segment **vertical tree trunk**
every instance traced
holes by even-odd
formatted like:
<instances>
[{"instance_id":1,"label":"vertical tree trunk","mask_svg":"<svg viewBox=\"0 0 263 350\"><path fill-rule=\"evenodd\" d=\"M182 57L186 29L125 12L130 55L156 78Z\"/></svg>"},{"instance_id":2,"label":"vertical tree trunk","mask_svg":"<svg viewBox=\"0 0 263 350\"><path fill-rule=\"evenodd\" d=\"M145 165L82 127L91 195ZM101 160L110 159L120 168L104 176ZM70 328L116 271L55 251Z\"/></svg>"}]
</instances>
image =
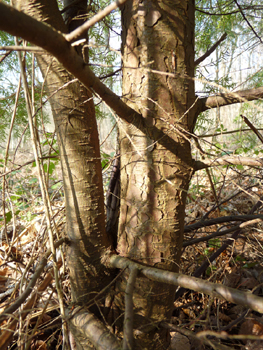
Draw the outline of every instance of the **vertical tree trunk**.
<instances>
[{"instance_id":1,"label":"vertical tree trunk","mask_svg":"<svg viewBox=\"0 0 263 350\"><path fill-rule=\"evenodd\" d=\"M43 75L46 79L47 91L50 95L54 94L50 100L59 146L63 175L66 210L67 233L71 243L68 248L67 261L70 271L71 283L74 301L78 303L85 303L104 287L110 276L105 274L105 269L100 260L102 254L110 244L105 231L104 199L103 194L101 164L98 135L92 93L78 82L71 82L73 78L55 59L48 55L38 55L38 62ZM41 21L45 21L62 32L66 32L67 30L58 8L56 0L39 1L35 0L20 0L16 3L21 10Z\"/></svg>"},{"instance_id":2,"label":"vertical tree trunk","mask_svg":"<svg viewBox=\"0 0 263 350\"><path fill-rule=\"evenodd\" d=\"M184 130L188 131L193 119L191 108L195 98L193 80L187 78L194 76L194 1L177 1L135 0L125 4L122 11L123 39L123 95L126 103L142 114L149 128L155 126L166 132L177 144L176 153L171 153L164 145L169 143L169 138L163 140L162 145L156 140L151 140L134 126L123 123L120 129L121 174L121 202L118 247L118 252L122 255L146 264L174 271L178 270L182 245L186 196L192 171L192 161L188 136ZM173 287L149 281L143 278L138 278L134 300L136 313L137 347L152 349L163 348L165 340L164 335L156 331L156 327L153 323L169 318L172 310L174 293ZM117 302L121 308L122 298L120 294ZM167 73L175 73L174 77L164 75ZM151 70L157 70L165 74L158 74Z\"/></svg>"}]
</instances>

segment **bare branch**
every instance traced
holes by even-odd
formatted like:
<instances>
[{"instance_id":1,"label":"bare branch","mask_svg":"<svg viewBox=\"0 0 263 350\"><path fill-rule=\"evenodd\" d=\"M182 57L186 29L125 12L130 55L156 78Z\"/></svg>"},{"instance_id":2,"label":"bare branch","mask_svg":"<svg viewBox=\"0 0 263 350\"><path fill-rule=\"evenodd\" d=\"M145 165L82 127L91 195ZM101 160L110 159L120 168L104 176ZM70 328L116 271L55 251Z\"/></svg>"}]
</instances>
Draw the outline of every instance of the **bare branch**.
<instances>
[{"instance_id":1,"label":"bare branch","mask_svg":"<svg viewBox=\"0 0 263 350\"><path fill-rule=\"evenodd\" d=\"M255 215L233 215L215 218L203 221L198 222L187 226L185 227L184 232L190 232L197 229L214 225L221 223L229 222L242 221L244 222L256 219L260 219L263 220L263 215L259 214Z\"/></svg>"},{"instance_id":2,"label":"bare branch","mask_svg":"<svg viewBox=\"0 0 263 350\"><path fill-rule=\"evenodd\" d=\"M196 171L210 167L227 165L231 166L232 165L240 165L249 166L262 167L263 165L263 158L256 159L254 158L249 157L231 156L223 156L225 157L214 159L205 159L201 161L195 161L194 164L194 171Z\"/></svg>"},{"instance_id":3,"label":"bare branch","mask_svg":"<svg viewBox=\"0 0 263 350\"><path fill-rule=\"evenodd\" d=\"M213 238L223 236L233 232L239 229L241 225L236 225L232 227L232 228L220 231L217 231L209 235L204 236L197 238L192 239L185 241L184 241L182 246L185 247L200 243L201 242L206 242ZM258 220L260 220L259 218Z\"/></svg>"},{"instance_id":4,"label":"bare branch","mask_svg":"<svg viewBox=\"0 0 263 350\"><path fill-rule=\"evenodd\" d=\"M194 63L195 66L199 65L202 61L203 61L209 56L213 53L220 44L220 43L226 39L227 35L227 33L224 33L218 41L213 45L212 46L212 47L205 52L205 54L198 58Z\"/></svg>"},{"instance_id":5,"label":"bare branch","mask_svg":"<svg viewBox=\"0 0 263 350\"><path fill-rule=\"evenodd\" d=\"M204 138L220 136L230 134L237 133L241 133L251 131L251 127L250 129L238 129L226 131L222 131L222 132L206 134L196 135L198 138ZM256 129L259 131L262 131L263 129L261 128Z\"/></svg>"},{"instance_id":6,"label":"bare branch","mask_svg":"<svg viewBox=\"0 0 263 350\"><path fill-rule=\"evenodd\" d=\"M263 98L263 86L258 88L245 90L241 90L236 92L228 93L222 93L215 95L199 99L198 104L199 104L198 109L199 113L209 109L220 107L237 103L245 102L255 100L262 98Z\"/></svg>"},{"instance_id":7,"label":"bare branch","mask_svg":"<svg viewBox=\"0 0 263 350\"><path fill-rule=\"evenodd\" d=\"M83 33L87 32L88 29L104 18L112 11L119 7L119 6L123 4L128 0L118 0L107 6L104 10L102 10L97 14L73 31L65 36L66 40L70 42L77 40Z\"/></svg>"},{"instance_id":8,"label":"bare branch","mask_svg":"<svg viewBox=\"0 0 263 350\"><path fill-rule=\"evenodd\" d=\"M126 258L116 255L112 255L108 257L107 266L109 267L122 269L128 267L136 267L143 275L152 280L173 285L179 286L199 292L211 295L214 297L237 304L243 305L263 314L263 298L262 298L250 293L237 290L233 288L227 287L221 284L213 283L197 278L156 268L145 266L134 262Z\"/></svg>"},{"instance_id":9,"label":"bare branch","mask_svg":"<svg viewBox=\"0 0 263 350\"><path fill-rule=\"evenodd\" d=\"M13 45L15 46L0 46L0 50L15 51L28 51L32 52L30 51L37 52L43 52L43 49L39 47L25 46Z\"/></svg>"}]
</instances>

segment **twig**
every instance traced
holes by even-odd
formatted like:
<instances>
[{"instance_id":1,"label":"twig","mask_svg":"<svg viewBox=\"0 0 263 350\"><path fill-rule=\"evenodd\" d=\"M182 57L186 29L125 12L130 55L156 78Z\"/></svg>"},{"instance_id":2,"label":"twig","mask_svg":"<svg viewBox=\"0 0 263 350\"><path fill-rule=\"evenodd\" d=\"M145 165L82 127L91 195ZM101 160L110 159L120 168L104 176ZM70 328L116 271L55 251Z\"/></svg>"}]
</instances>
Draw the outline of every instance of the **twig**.
<instances>
[{"instance_id":1,"label":"twig","mask_svg":"<svg viewBox=\"0 0 263 350\"><path fill-rule=\"evenodd\" d=\"M126 0L117 0L111 4L87 21L82 25L70 33L66 35L65 34L65 39L70 42L74 40L76 40L92 26L103 19L105 17L112 11L118 8L118 7L126 2Z\"/></svg>"},{"instance_id":2,"label":"twig","mask_svg":"<svg viewBox=\"0 0 263 350\"><path fill-rule=\"evenodd\" d=\"M6 57L7 58L12 52L12 50L8 51L3 55L4 56L0 58L0 63L2 63Z\"/></svg>"},{"instance_id":3,"label":"twig","mask_svg":"<svg viewBox=\"0 0 263 350\"><path fill-rule=\"evenodd\" d=\"M185 247L202 242L204 242L216 237L219 237L230 233L239 229L243 228L247 226L253 225L263 221L260 219L254 219L256 220L251 220L236 226L232 227L232 228L221 231L217 231L210 235L194 239L188 240L184 242L183 243L183 247Z\"/></svg>"},{"instance_id":4,"label":"twig","mask_svg":"<svg viewBox=\"0 0 263 350\"><path fill-rule=\"evenodd\" d=\"M205 338L204 336L201 340L199 337L197 337L195 333L189 330L185 329L183 329L173 324L172 324L165 322L161 322L160 325L161 327L180 333L189 338L192 338L199 341L201 344L204 343L207 345L211 346L211 341ZM221 350L232 350L232 348L226 346L218 343L216 343L216 349Z\"/></svg>"},{"instance_id":5,"label":"twig","mask_svg":"<svg viewBox=\"0 0 263 350\"><path fill-rule=\"evenodd\" d=\"M227 165L231 166L232 165L242 165L247 166L262 167L263 165L263 159L261 158L244 157L236 156L223 156L223 157L216 159L203 159L202 161L196 160L198 161L194 161L194 166L193 164L194 170L195 172L209 167L220 166Z\"/></svg>"},{"instance_id":6,"label":"twig","mask_svg":"<svg viewBox=\"0 0 263 350\"><path fill-rule=\"evenodd\" d=\"M222 205L222 204L227 202L234 198L240 194L245 192L252 188L260 186L259 185L259 183L256 183L252 185L240 190L234 194L227 198L221 200L221 202L217 205L219 206L215 206L204 215L201 220L206 220L213 211Z\"/></svg>"},{"instance_id":7,"label":"twig","mask_svg":"<svg viewBox=\"0 0 263 350\"><path fill-rule=\"evenodd\" d=\"M208 134L196 135L196 137L201 138L206 138L219 136L224 135L236 133L239 133L251 131L250 127L249 129L241 129L243 128L239 129L231 130L227 131L223 131L221 132ZM257 130L261 130L262 131L263 129L262 128L258 128Z\"/></svg>"},{"instance_id":8,"label":"twig","mask_svg":"<svg viewBox=\"0 0 263 350\"><path fill-rule=\"evenodd\" d=\"M256 32L251 24L246 17L241 7L237 1L238 0L234 0L234 1L236 4L241 14L244 19L255 35L259 40L261 44L263 43L261 38Z\"/></svg>"},{"instance_id":9,"label":"twig","mask_svg":"<svg viewBox=\"0 0 263 350\"><path fill-rule=\"evenodd\" d=\"M248 314L250 310L251 309L248 309L246 310L236 319L231 322L226 326L221 329L221 331L225 331L229 330L234 326L241 322Z\"/></svg>"},{"instance_id":10,"label":"twig","mask_svg":"<svg viewBox=\"0 0 263 350\"><path fill-rule=\"evenodd\" d=\"M19 61L22 78L27 111L32 144L37 169L42 198L44 203L44 207L47 224L47 229L49 236L49 241L52 253L52 257L54 262L54 269L55 281L58 297L60 307L60 311L63 319L65 315L63 300L63 294L59 278L59 269L57 265L56 250L54 245L54 241L51 220L52 213L52 209L44 172L43 164L44 163L40 162L39 155L41 155L41 149L39 139L36 134L37 130L34 126L33 121L33 115L34 109L30 100L29 88L28 87L24 63L22 60L21 53L17 51ZM64 323L62 323L63 330L63 334L67 333L66 332ZM16 41L17 44L17 38Z\"/></svg>"},{"instance_id":11,"label":"twig","mask_svg":"<svg viewBox=\"0 0 263 350\"><path fill-rule=\"evenodd\" d=\"M248 118L242 115L241 116L244 121L256 135L261 142L262 144L263 142L263 138L261 134L260 132L259 134L259 132L249 120Z\"/></svg>"},{"instance_id":12,"label":"twig","mask_svg":"<svg viewBox=\"0 0 263 350\"><path fill-rule=\"evenodd\" d=\"M120 71L122 71L122 68L120 68L116 70L115 71L105 75L101 76L99 76L99 79L102 79L100 80L108 78L112 76L113 76Z\"/></svg>"},{"instance_id":13,"label":"twig","mask_svg":"<svg viewBox=\"0 0 263 350\"><path fill-rule=\"evenodd\" d=\"M204 221L200 221L196 223L189 225L185 227L184 232L190 232L197 229L222 223L236 221L248 221L256 219L263 219L263 215L261 214L251 215L253 214L249 214L245 215L233 215L215 218Z\"/></svg>"},{"instance_id":14,"label":"twig","mask_svg":"<svg viewBox=\"0 0 263 350\"><path fill-rule=\"evenodd\" d=\"M5 187L6 183L5 174L7 162L8 161L9 149L11 138L13 128L17 110L19 97L21 86L21 75L19 79L16 95L15 98L15 103L11 120L9 132L7 141L6 146L4 164L3 169L3 173L2 194L2 204L3 208L4 224L4 228L5 236L7 244L9 244L9 242L7 234L7 229L5 213ZM13 214L13 235L12 240L13 240L15 233L15 218ZM6 256L8 256L10 252L10 248L9 251Z\"/></svg>"},{"instance_id":15,"label":"twig","mask_svg":"<svg viewBox=\"0 0 263 350\"><path fill-rule=\"evenodd\" d=\"M234 241L238 238L239 234L243 231L241 227L234 232L230 238L226 240L224 244L215 252L207 259L209 260L204 261L202 265L197 268L194 273L193 276L198 277L204 273L208 267L222 252L226 250L227 247L232 245ZM262 196L259 201L251 208L248 215L250 215L254 212L260 207L262 206L262 198L263 200ZM181 296L183 295L186 290L186 289L181 287L177 291L175 296L175 300L176 300ZM262 305L263 307L263 302Z\"/></svg>"},{"instance_id":16,"label":"twig","mask_svg":"<svg viewBox=\"0 0 263 350\"><path fill-rule=\"evenodd\" d=\"M30 281L28 285L22 294L17 298L15 302L3 311L0 315L0 322L2 322L5 318L6 320L6 316L11 314L18 309L30 294L32 291L37 281L44 269L47 263L48 258L51 254L51 249L49 249L38 265L38 266L35 272L32 276ZM60 240L55 243L54 244L55 248L59 247L62 244L67 240L65 238L61 238Z\"/></svg>"},{"instance_id":17,"label":"twig","mask_svg":"<svg viewBox=\"0 0 263 350\"><path fill-rule=\"evenodd\" d=\"M127 283L125 293L125 307L124 320L123 341L122 349L125 350L132 350L133 348L133 344L134 340L133 335L133 292L137 275L137 269L136 267L132 267L130 273Z\"/></svg>"},{"instance_id":18,"label":"twig","mask_svg":"<svg viewBox=\"0 0 263 350\"><path fill-rule=\"evenodd\" d=\"M86 306L87 306L87 308L91 307L96 301L99 297L105 293L105 291L109 289L123 273L125 269L121 271L117 274L118 275L114 277L112 281L99 292L96 295L93 299L88 302Z\"/></svg>"},{"instance_id":19,"label":"twig","mask_svg":"<svg viewBox=\"0 0 263 350\"><path fill-rule=\"evenodd\" d=\"M40 293L42 293L49 285L53 279L54 278L52 274L48 273L44 280L40 285L37 290L31 297L24 307L21 313L22 320L23 319L24 319L32 308L34 304L38 298ZM2 330L0 338L0 349L6 349L10 342L11 342L15 329L18 322L18 318L15 318L12 322L7 325L8 328Z\"/></svg>"},{"instance_id":20,"label":"twig","mask_svg":"<svg viewBox=\"0 0 263 350\"><path fill-rule=\"evenodd\" d=\"M113 131L117 124L117 122L115 122L115 123L111 129L108 134L102 142L100 143L100 147L104 144Z\"/></svg>"},{"instance_id":21,"label":"twig","mask_svg":"<svg viewBox=\"0 0 263 350\"><path fill-rule=\"evenodd\" d=\"M217 196L214 184L212 178L211 173L210 175L210 171L207 167L205 170L208 177L209 181L212 191L212 193L213 193L217 208L218 208L218 214L220 213L219 206L218 196Z\"/></svg>"}]
</instances>

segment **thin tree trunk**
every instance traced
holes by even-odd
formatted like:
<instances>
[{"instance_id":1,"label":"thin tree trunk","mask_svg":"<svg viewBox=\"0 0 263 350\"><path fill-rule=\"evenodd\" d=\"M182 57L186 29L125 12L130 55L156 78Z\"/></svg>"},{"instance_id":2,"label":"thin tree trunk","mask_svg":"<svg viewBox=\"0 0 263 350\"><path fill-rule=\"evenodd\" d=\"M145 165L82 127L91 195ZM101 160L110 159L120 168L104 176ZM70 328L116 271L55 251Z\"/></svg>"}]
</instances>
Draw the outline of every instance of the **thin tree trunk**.
<instances>
[{"instance_id":1,"label":"thin tree trunk","mask_svg":"<svg viewBox=\"0 0 263 350\"><path fill-rule=\"evenodd\" d=\"M48 55L38 55L38 62L47 86L47 92L51 95L56 92L50 100L59 146L63 175L66 209L67 234L70 241L67 254L67 263L69 267L73 299L77 303L84 303L93 298L95 294L100 291L110 277L109 274L105 275L105 268L100 261L101 255L110 245L105 228L105 221L101 166L99 144L92 93L77 81L71 82L73 78L60 64L57 60ZM38 1L34 0L18 0L17 4L21 10L41 21L45 21L62 32L68 32L55 0Z\"/></svg>"}]
</instances>

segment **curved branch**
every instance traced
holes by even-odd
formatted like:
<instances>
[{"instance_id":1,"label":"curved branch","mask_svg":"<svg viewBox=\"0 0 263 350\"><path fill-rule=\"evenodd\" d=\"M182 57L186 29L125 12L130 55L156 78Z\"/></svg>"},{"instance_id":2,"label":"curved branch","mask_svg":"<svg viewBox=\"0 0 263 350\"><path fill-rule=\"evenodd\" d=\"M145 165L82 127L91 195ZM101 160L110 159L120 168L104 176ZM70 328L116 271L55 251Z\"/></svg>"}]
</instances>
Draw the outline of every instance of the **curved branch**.
<instances>
[{"instance_id":1,"label":"curved branch","mask_svg":"<svg viewBox=\"0 0 263 350\"><path fill-rule=\"evenodd\" d=\"M68 321L71 330L73 334L77 339L82 338L85 343L84 345L87 349L86 338L94 345L96 349L101 350L109 349L110 350L120 350L121 346L119 341L115 335L109 331L103 323L96 318L93 314L86 310L81 307L77 307L77 308L73 310L72 315L69 315Z\"/></svg>"},{"instance_id":2,"label":"curved branch","mask_svg":"<svg viewBox=\"0 0 263 350\"><path fill-rule=\"evenodd\" d=\"M225 286L221 284L213 283L197 278L156 268L145 266L134 262L126 258L116 255L112 255L108 257L107 266L109 267L122 269L128 267L130 268L135 267L146 277L152 280L173 285L179 286L199 292L211 295L214 297L228 301L237 304L243 305L263 314L263 298L247 292L243 292L239 290Z\"/></svg>"}]
</instances>

